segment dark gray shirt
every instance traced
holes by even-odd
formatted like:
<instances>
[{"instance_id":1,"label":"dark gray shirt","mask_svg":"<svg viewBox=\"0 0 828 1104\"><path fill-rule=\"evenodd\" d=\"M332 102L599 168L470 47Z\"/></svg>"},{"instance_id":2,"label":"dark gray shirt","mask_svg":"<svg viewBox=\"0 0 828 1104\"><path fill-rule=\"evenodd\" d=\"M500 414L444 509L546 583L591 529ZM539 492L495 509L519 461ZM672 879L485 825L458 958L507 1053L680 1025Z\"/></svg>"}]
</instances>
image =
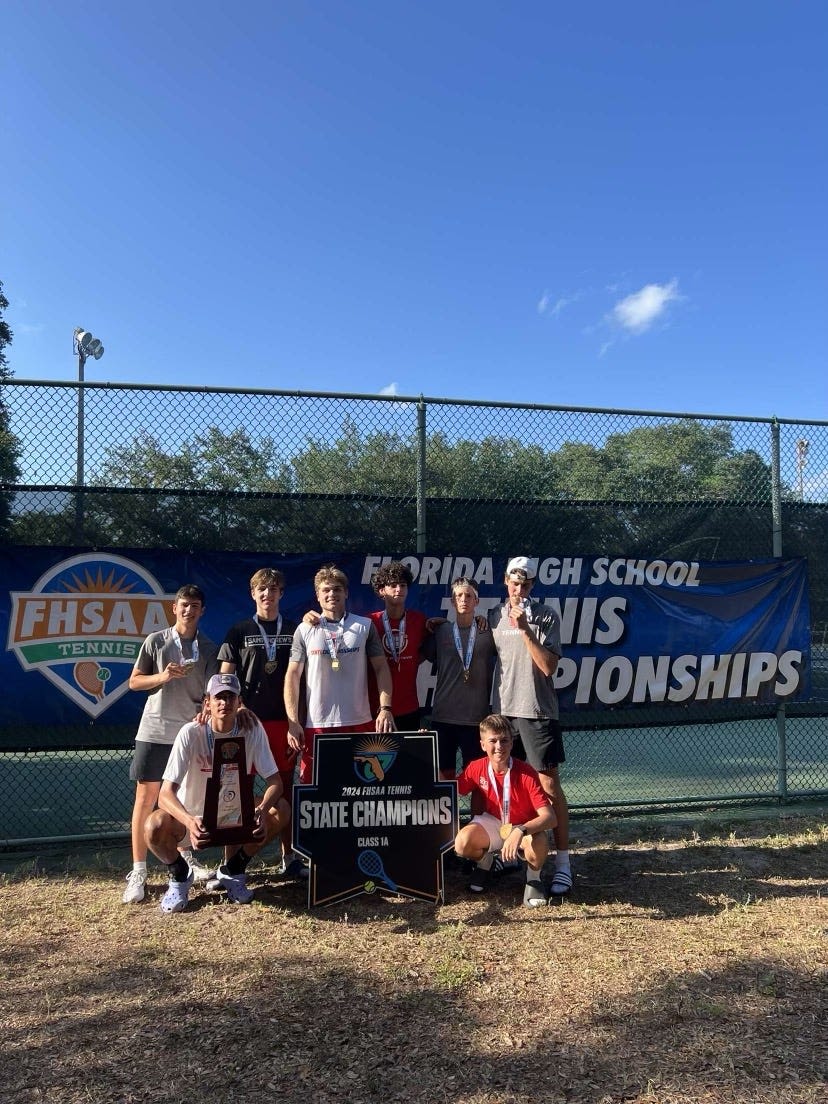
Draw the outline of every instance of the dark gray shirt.
<instances>
[{"instance_id":1,"label":"dark gray shirt","mask_svg":"<svg viewBox=\"0 0 828 1104\"><path fill-rule=\"evenodd\" d=\"M455 644L452 623L447 622L437 627L434 634L425 638L421 654L435 665L437 677L431 716L434 721L460 725L477 725L489 712L489 697L495 649L492 632L477 633L467 681L463 677L464 666ZM465 658L471 627L459 629L462 651Z\"/></svg>"}]
</instances>

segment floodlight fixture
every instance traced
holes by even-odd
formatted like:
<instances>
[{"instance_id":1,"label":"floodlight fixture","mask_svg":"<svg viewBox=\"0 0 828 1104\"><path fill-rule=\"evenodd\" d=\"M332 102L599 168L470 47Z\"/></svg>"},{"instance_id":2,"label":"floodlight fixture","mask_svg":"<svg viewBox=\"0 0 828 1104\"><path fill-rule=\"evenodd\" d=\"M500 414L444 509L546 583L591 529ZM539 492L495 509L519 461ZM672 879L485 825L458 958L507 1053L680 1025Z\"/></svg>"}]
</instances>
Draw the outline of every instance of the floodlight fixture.
<instances>
[{"instance_id":1,"label":"floodlight fixture","mask_svg":"<svg viewBox=\"0 0 828 1104\"><path fill-rule=\"evenodd\" d=\"M76 327L73 333L74 347L74 351L79 359L79 363L82 373L82 366L88 356L92 356L96 359L100 359L103 354L103 346L100 340L95 337L91 332L85 330L81 327Z\"/></svg>"}]
</instances>

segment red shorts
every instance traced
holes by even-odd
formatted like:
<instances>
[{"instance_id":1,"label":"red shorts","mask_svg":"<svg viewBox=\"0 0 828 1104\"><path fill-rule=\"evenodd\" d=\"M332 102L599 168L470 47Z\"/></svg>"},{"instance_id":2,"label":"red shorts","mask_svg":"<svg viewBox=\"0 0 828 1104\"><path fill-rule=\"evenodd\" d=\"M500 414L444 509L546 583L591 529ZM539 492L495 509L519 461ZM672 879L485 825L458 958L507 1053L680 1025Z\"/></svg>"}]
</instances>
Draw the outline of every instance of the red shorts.
<instances>
[{"instance_id":1,"label":"red shorts","mask_svg":"<svg viewBox=\"0 0 828 1104\"><path fill-rule=\"evenodd\" d=\"M313 728L305 728L305 743L300 762L299 783L308 785L313 779L313 760L315 739L316 735L330 734L335 735L354 732L375 732L375 721L369 721L359 725Z\"/></svg>"},{"instance_id":2,"label":"red shorts","mask_svg":"<svg viewBox=\"0 0 828 1104\"><path fill-rule=\"evenodd\" d=\"M296 762L296 753L289 747L287 739L288 729L288 720L270 720L261 722L268 738L268 742L280 774L292 773Z\"/></svg>"}]
</instances>

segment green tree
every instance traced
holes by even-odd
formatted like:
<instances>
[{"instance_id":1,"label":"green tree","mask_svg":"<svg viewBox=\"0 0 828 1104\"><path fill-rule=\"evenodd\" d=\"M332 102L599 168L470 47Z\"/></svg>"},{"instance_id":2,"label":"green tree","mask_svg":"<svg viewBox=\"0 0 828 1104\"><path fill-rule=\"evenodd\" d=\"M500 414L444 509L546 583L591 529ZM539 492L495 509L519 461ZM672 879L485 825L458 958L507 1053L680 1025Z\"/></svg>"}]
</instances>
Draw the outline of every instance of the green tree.
<instances>
[{"instance_id":1,"label":"green tree","mask_svg":"<svg viewBox=\"0 0 828 1104\"><path fill-rule=\"evenodd\" d=\"M547 548L567 555L608 550L618 554L716 558L768 554L769 467L755 451L736 449L730 427L687 419L610 435L602 444L566 440L553 449L490 433L478 439L433 432L426 437L425 478L428 547L434 551L470 552L481 548L501 554L519 547ZM110 449L93 478L98 487L85 493L86 540L91 544L147 545L311 551L411 550L416 543L418 435L379 430L364 432L350 418L330 437L315 436L287 459L270 436L255 440L243 427L225 432L213 425L173 450L148 431ZM69 519L51 515L32 517L32 524L55 540ZM751 508L756 513L741 526L735 519Z\"/></svg>"},{"instance_id":2,"label":"green tree","mask_svg":"<svg viewBox=\"0 0 828 1104\"><path fill-rule=\"evenodd\" d=\"M164 448L160 441L146 430L126 444L111 447L92 480L98 489L85 493L85 537L88 542L127 546L144 546L239 549L282 546L278 533L292 509L289 500L281 496L290 489L272 438L253 439L242 427L226 433L212 425L205 432L196 434L176 453Z\"/></svg>"}]
</instances>

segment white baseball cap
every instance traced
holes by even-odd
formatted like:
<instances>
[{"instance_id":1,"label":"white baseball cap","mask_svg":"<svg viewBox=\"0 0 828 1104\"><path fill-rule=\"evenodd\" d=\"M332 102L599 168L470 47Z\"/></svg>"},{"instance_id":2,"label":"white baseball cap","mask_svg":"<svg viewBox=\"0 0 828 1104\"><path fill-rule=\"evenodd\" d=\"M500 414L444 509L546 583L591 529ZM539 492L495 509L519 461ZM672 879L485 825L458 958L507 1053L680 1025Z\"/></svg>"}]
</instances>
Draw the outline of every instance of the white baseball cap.
<instances>
[{"instance_id":1,"label":"white baseball cap","mask_svg":"<svg viewBox=\"0 0 828 1104\"><path fill-rule=\"evenodd\" d=\"M517 556L510 559L507 564L506 575L518 574L522 576L526 579L536 579L538 568L538 557Z\"/></svg>"}]
</instances>

